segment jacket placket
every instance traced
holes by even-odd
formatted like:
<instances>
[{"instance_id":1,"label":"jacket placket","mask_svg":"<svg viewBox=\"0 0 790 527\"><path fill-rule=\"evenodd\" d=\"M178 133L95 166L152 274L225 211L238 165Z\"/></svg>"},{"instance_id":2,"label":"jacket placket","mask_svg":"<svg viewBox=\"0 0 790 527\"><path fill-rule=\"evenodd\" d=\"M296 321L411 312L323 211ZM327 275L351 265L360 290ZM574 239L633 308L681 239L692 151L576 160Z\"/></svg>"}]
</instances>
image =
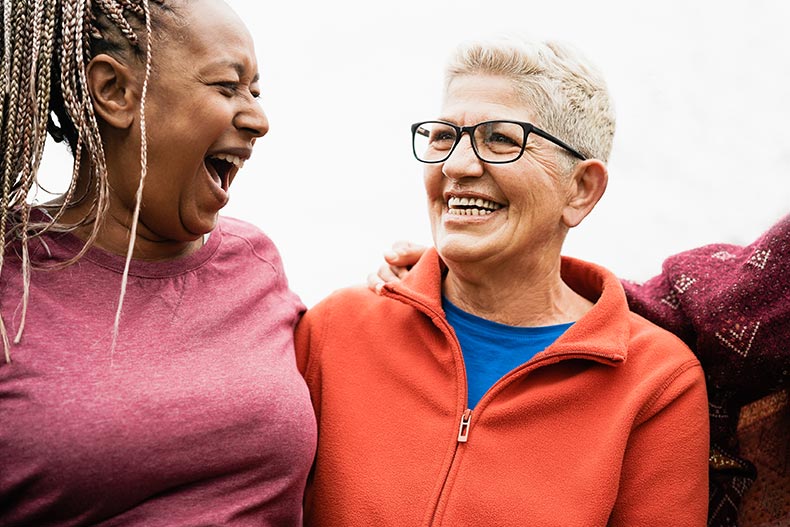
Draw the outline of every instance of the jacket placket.
<instances>
[{"instance_id":1,"label":"jacket placket","mask_svg":"<svg viewBox=\"0 0 790 527\"><path fill-rule=\"evenodd\" d=\"M474 411L468 407L468 390L465 366L460 344L452 328L442 313L418 299L400 291L385 290L382 294L411 306L429 317L446 338L457 366L456 371L460 374L456 377L459 393L463 395L463 404L459 404L455 414L455 420L449 432L457 435L455 439L455 448L447 463L440 472L441 476L436 486L437 490L432 498L422 524L428 527L442 526L444 510L452 491L452 480L456 479L461 469L463 454L470 439L474 423L479 422L488 402L507 385L525 377L539 368L549 366L569 359L584 359L611 365L616 362L616 358L605 354L581 351L574 352L568 351L554 354L541 352L534 358L511 371L505 375L486 391Z\"/></svg>"}]
</instances>

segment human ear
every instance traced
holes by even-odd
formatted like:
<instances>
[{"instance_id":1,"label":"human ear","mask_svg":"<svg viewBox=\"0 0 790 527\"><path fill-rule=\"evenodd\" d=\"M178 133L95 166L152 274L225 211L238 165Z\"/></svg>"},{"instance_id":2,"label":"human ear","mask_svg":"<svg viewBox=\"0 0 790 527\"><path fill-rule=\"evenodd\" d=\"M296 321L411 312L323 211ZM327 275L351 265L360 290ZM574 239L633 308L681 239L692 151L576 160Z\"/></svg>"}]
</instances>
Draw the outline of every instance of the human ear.
<instances>
[{"instance_id":1,"label":"human ear","mask_svg":"<svg viewBox=\"0 0 790 527\"><path fill-rule=\"evenodd\" d=\"M91 60L87 67L87 82L97 116L109 125L121 129L127 129L132 125L137 114L139 98L137 94L134 72L129 66L123 64L114 58L106 54L99 54Z\"/></svg>"},{"instance_id":2,"label":"human ear","mask_svg":"<svg viewBox=\"0 0 790 527\"><path fill-rule=\"evenodd\" d=\"M592 210L604 193L608 182L608 170L601 160L589 159L579 163L573 170L569 184L568 199L562 213L563 222L569 228L577 227Z\"/></svg>"}]
</instances>

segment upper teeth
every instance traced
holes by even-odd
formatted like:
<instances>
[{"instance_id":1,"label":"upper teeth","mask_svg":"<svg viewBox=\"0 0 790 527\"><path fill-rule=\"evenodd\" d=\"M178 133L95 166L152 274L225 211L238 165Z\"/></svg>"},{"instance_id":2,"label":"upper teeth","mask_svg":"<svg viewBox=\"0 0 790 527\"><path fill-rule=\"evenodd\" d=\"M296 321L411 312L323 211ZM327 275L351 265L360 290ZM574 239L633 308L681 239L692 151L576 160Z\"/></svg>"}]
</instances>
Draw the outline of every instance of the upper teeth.
<instances>
[{"instance_id":1,"label":"upper teeth","mask_svg":"<svg viewBox=\"0 0 790 527\"><path fill-rule=\"evenodd\" d=\"M475 207L482 210L478 211L481 213L486 214L499 209L503 206L502 205L492 201L479 198L469 198L465 197L461 198L457 197L450 197L448 201L448 206L452 212L456 207L460 207L464 206L469 207Z\"/></svg>"},{"instance_id":2,"label":"upper teeth","mask_svg":"<svg viewBox=\"0 0 790 527\"><path fill-rule=\"evenodd\" d=\"M240 157L228 154L221 153L215 154L209 157L226 161L232 164L240 169L244 166L244 161Z\"/></svg>"}]
</instances>

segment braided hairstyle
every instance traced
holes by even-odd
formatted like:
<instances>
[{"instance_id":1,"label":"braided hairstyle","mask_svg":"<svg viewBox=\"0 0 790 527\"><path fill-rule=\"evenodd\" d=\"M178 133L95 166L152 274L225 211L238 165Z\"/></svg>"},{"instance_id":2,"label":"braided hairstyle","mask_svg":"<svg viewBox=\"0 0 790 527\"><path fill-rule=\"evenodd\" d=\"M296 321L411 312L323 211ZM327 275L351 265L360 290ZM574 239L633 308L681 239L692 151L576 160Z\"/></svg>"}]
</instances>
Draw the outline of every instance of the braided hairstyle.
<instances>
[{"instance_id":1,"label":"braided hairstyle","mask_svg":"<svg viewBox=\"0 0 790 527\"><path fill-rule=\"evenodd\" d=\"M21 246L23 292L21 320L14 342L18 343L22 334L28 302L31 264L28 250L29 240L49 230L66 231L90 225L89 235L81 251L72 258L52 267L59 268L77 261L96 240L99 228L109 206L109 190L104 149L87 82L86 68L92 57L105 52L121 60L135 59L146 67L140 106L141 120L141 175L114 331L113 348L128 274L147 163L147 151L144 113L145 95L151 68L152 25L161 20L160 13L173 14L169 0L0 0L0 145L0 273L11 243ZM39 187L37 176L48 132L56 142L66 141L74 159L70 183L59 204L46 221L32 219L30 214L34 196ZM92 202L86 215L78 223L66 224L61 220L66 209L81 202L90 191ZM91 188L77 196L79 171L84 164L88 166ZM5 323L0 315L0 330L6 362L10 362L10 344Z\"/></svg>"}]
</instances>

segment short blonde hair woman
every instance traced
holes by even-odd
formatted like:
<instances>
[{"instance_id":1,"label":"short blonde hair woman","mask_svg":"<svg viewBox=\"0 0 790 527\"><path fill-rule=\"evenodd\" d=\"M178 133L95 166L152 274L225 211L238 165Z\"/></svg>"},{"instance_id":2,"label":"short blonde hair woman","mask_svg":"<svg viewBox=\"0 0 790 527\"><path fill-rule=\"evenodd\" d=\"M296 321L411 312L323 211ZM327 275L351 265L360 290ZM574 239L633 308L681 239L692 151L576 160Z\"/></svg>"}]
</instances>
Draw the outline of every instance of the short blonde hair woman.
<instances>
[{"instance_id":1,"label":"short blonde hair woman","mask_svg":"<svg viewBox=\"0 0 790 527\"><path fill-rule=\"evenodd\" d=\"M591 212L607 186L606 164L615 125L608 94L601 77L579 54L557 44L522 43L512 40L462 45L448 69L443 105L437 118L412 125L414 155L425 164L424 180L435 248L427 251L402 282L384 285L379 296L365 287L338 291L307 312L297 329L297 361L309 385L319 425L319 447L306 498L306 525L427 525L696 526L705 525L707 502L708 419L704 377L698 360L679 339L629 311L622 285L611 272L594 264L560 255L565 235Z\"/></svg>"}]
</instances>

